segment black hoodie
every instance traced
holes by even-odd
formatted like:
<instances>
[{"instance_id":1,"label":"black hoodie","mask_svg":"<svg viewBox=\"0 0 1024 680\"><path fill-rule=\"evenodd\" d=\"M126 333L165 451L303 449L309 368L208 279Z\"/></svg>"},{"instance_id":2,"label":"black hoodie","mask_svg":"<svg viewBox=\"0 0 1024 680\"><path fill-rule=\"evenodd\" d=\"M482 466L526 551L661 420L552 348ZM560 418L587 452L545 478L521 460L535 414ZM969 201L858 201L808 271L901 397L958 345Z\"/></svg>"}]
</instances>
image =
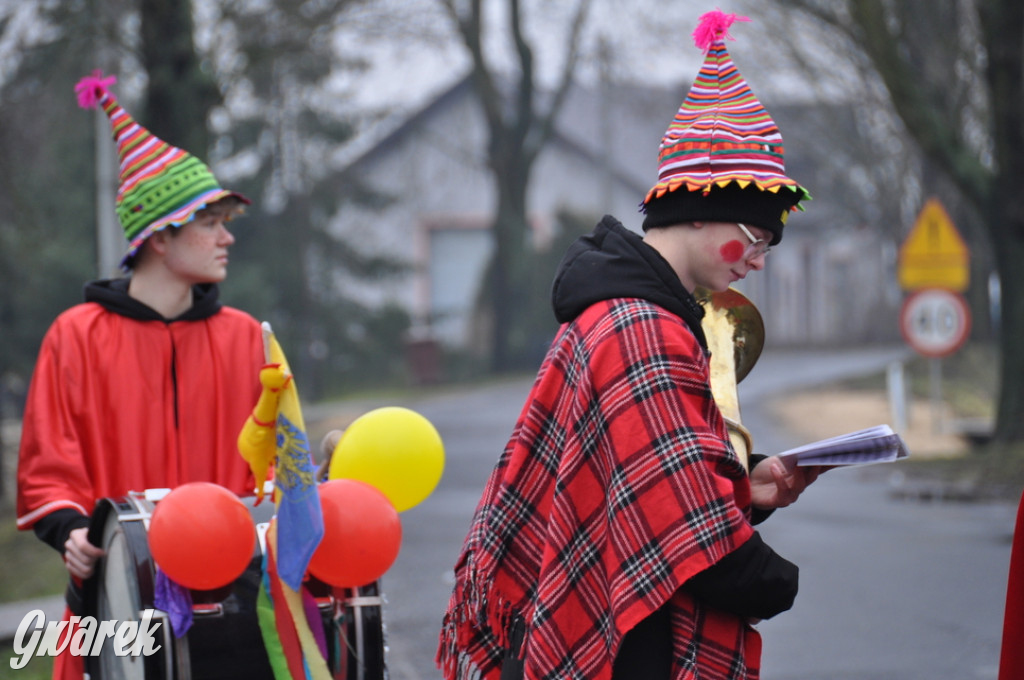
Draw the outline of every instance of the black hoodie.
<instances>
[{"instance_id":1,"label":"black hoodie","mask_svg":"<svg viewBox=\"0 0 1024 680\"><path fill-rule=\"evenodd\" d=\"M705 312L690 292L686 290L667 261L637 234L627 229L614 217L606 214L592 233L577 240L567 251L560 264L553 284L552 299L555 315L559 323L570 322L595 302L617 298L638 298L646 300L675 314L685 321L701 345L707 350L706 340L700 324Z\"/></svg>"},{"instance_id":2,"label":"black hoodie","mask_svg":"<svg viewBox=\"0 0 1024 680\"><path fill-rule=\"evenodd\" d=\"M193 285L193 305L177 318L167 319L151 308L128 294L129 278L95 280L87 283L84 290L85 301L99 304L109 311L135 320L144 321L158 320L167 322L200 320L208 318L219 311L221 307L219 300L219 289L215 283Z\"/></svg>"}]
</instances>

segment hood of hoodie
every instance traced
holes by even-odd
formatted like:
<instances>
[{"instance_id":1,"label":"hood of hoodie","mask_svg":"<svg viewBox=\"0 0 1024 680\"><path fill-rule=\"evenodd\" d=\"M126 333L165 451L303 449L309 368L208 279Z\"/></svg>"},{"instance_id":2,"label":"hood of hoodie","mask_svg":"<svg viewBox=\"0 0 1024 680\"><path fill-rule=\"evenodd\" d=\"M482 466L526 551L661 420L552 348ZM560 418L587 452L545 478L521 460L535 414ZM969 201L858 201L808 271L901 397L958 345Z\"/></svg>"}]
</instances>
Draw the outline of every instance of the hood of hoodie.
<instances>
[{"instance_id":1,"label":"hood of hoodie","mask_svg":"<svg viewBox=\"0 0 1024 680\"><path fill-rule=\"evenodd\" d=\"M690 292L686 290L667 261L637 234L627 229L614 217L606 215L591 234L581 237L567 251L558 268L552 290L552 302L556 318L561 323L570 322L592 304L613 298L640 298L659 306L682 318L690 328L702 346L706 348L706 340L700 324L705 312Z\"/></svg>"},{"instance_id":2,"label":"hood of hoodie","mask_svg":"<svg viewBox=\"0 0 1024 680\"><path fill-rule=\"evenodd\" d=\"M97 303L109 311L138 321L193 321L207 318L220 311L219 290L216 284L200 284L193 287L193 305L184 313L173 319L167 319L145 304L131 297L128 293L130 278L95 280L86 284L84 292L85 301Z\"/></svg>"}]
</instances>

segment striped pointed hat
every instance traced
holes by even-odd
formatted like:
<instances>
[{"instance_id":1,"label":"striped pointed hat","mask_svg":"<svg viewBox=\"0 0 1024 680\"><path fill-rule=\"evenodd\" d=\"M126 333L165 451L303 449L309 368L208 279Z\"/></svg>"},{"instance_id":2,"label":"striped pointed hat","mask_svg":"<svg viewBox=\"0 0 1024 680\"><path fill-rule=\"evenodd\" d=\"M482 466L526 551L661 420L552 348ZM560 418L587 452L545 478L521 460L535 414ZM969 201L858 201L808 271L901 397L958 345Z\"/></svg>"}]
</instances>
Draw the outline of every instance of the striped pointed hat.
<instances>
[{"instance_id":1,"label":"striped pointed hat","mask_svg":"<svg viewBox=\"0 0 1024 680\"><path fill-rule=\"evenodd\" d=\"M116 198L116 212L130 246L121 263L122 269L127 269L138 250L149 236L169 226L176 227L189 223L199 210L230 195L247 204L249 200L240 194L221 188L209 168L200 160L182 149L172 146L155 136L131 117L119 104L108 88L117 80L114 76L104 77L99 70L83 78L75 86L79 106L90 110L100 106L110 119L114 139L117 145L120 163L119 187Z\"/></svg>"},{"instance_id":2,"label":"striped pointed hat","mask_svg":"<svg viewBox=\"0 0 1024 680\"><path fill-rule=\"evenodd\" d=\"M658 181L643 200L641 208L646 214L644 229L694 221L742 222L760 227L773 233L772 244L779 243L790 210L801 209L800 200L810 200L809 192L785 174L783 141L777 126L737 69L726 49L724 41L733 22L750 20L716 10L703 15L693 35L696 46L706 52L705 60L693 85L660 143Z\"/></svg>"}]
</instances>

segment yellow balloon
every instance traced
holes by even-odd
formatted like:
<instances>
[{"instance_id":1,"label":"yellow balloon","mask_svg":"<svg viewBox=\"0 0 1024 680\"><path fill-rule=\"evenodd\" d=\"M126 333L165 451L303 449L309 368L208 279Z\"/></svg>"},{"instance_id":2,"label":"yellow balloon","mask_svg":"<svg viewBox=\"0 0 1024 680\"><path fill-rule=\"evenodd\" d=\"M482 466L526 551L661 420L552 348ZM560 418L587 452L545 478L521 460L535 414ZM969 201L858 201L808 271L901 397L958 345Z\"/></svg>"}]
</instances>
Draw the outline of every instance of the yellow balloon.
<instances>
[{"instance_id":1,"label":"yellow balloon","mask_svg":"<svg viewBox=\"0 0 1024 680\"><path fill-rule=\"evenodd\" d=\"M400 407L384 407L370 411L356 419L343 433L333 452L328 473L328 479L355 479L371 484L385 494L399 512L418 505L433 492L441 478L444 466L444 449L441 437L430 421L415 411Z\"/></svg>"}]
</instances>

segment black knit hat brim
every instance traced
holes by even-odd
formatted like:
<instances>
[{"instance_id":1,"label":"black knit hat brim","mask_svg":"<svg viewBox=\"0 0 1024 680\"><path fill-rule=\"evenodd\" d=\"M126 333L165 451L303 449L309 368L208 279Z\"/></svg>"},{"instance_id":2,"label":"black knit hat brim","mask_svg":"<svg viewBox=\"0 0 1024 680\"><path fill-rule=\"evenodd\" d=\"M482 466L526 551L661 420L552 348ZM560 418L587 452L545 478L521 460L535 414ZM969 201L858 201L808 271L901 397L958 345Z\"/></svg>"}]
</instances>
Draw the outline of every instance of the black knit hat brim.
<instances>
[{"instance_id":1,"label":"black knit hat brim","mask_svg":"<svg viewBox=\"0 0 1024 680\"><path fill-rule=\"evenodd\" d=\"M701 221L716 222L736 222L765 229L773 235L770 245L775 245L781 241L783 231L789 212L802 198L802 192L783 188L776 192L764 191L751 184L741 188L737 183L731 183L723 187L715 185L707 195L697 191L688 191L683 187L658 197L654 197L643 206L646 217L642 226L644 231L654 228Z\"/></svg>"}]
</instances>

